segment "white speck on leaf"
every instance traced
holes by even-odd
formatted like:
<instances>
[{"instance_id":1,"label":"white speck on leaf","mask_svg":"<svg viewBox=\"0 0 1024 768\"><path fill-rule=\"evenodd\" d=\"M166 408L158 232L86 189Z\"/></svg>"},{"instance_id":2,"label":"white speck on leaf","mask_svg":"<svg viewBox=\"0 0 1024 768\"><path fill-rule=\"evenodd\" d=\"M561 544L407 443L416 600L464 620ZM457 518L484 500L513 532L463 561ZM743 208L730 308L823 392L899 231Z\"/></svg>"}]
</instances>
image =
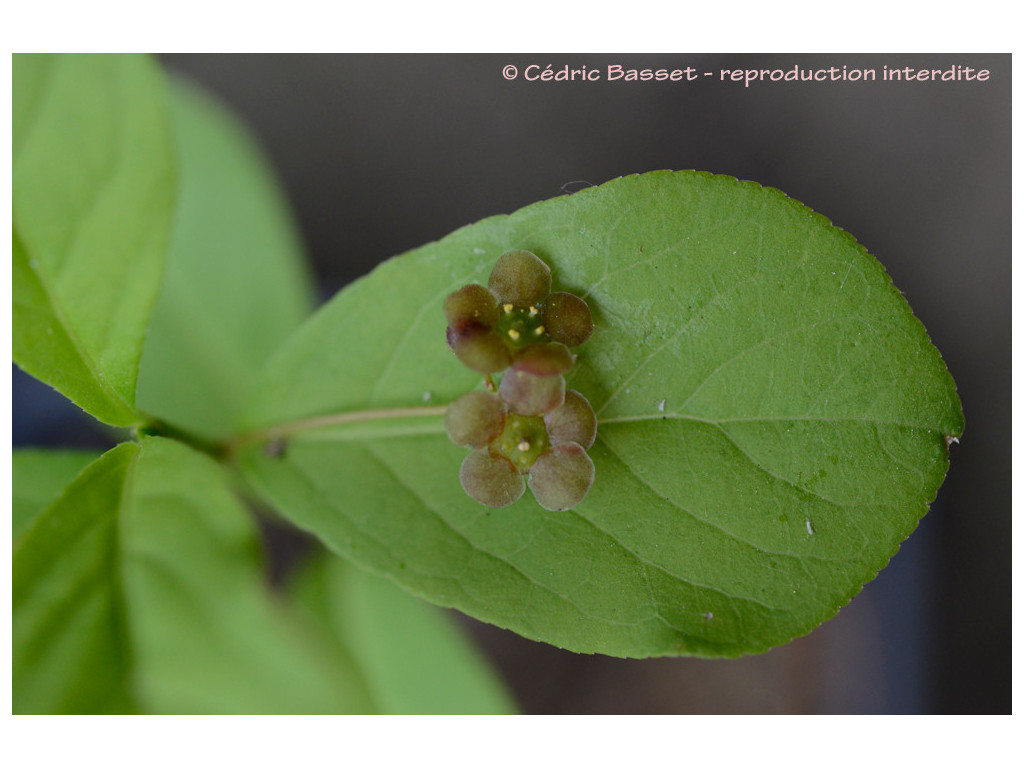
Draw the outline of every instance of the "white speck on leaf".
<instances>
[{"instance_id":1,"label":"white speck on leaf","mask_svg":"<svg viewBox=\"0 0 1024 768\"><path fill-rule=\"evenodd\" d=\"M811 522L808 518L806 521L806 527L808 535L814 535L814 530Z\"/></svg>"},{"instance_id":2,"label":"white speck on leaf","mask_svg":"<svg viewBox=\"0 0 1024 768\"><path fill-rule=\"evenodd\" d=\"M659 412L663 412L665 411L666 401L667 400L663 399L658 403L658 408Z\"/></svg>"},{"instance_id":3,"label":"white speck on leaf","mask_svg":"<svg viewBox=\"0 0 1024 768\"><path fill-rule=\"evenodd\" d=\"M473 249L473 253L477 255L481 255L487 252L483 249L474 247L476 248Z\"/></svg>"},{"instance_id":4,"label":"white speck on leaf","mask_svg":"<svg viewBox=\"0 0 1024 768\"><path fill-rule=\"evenodd\" d=\"M432 393L428 391L427 391L423 393L422 398L422 402L426 403L430 401L432 397Z\"/></svg>"}]
</instances>

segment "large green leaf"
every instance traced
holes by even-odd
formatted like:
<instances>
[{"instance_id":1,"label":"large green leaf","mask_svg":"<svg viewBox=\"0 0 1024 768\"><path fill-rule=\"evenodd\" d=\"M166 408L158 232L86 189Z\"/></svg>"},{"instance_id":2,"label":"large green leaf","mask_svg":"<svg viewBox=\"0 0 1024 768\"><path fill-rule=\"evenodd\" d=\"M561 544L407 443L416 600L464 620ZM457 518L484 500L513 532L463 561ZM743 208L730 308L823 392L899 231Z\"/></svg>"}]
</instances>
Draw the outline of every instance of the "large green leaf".
<instances>
[{"instance_id":1,"label":"large green leaf","mask_svg":"<svg viewBox=\"0 0 1024 768\"><path fill-rule=\"evenodd\" d=\"M476 650L441 611L407 594L385 580L355 568L336 557L317 557L306 565L295 580L293 591L321 628L358 661L378 709L389 714L513 714L515 706Z\"/></svg>"},{"instance_id":2,"label":"large green leaf","mask_svg":"<svg viewBox=\"0 0 1024 768\"><path fill-rule=\"evenodd\" d=\"M884 566L932 502L948 468L947 443L964 424L955 387L937 351L880 264L847 234L779 191L709 174L658 172L618 180L478 223L382 265L336 297L274 358L258 388L240 464L253 485L295 523L321 537L330 547L437 603L571 650L629 656L676 654L731 656L763 650L808 631L833 614ZM442 302L448 293L468 281L484 282L498 255L512 247L532 250L552 265L556 288L587 296L598 327L580 352L570 383L590 399L599 415L595 484L583 502L568 512L546 512L527 495L511 507L492 511L469 500L459 486L458 467L466 452L447 441L438 407L479 383L445 350Z\"/></svg>"},{"instance_id":3,"label":"large green leaf","mask_svg":"<svg viewBox=\"0 0 1024 768\"><path fill-rule=\"evenodd\" d=\"M16 541L33 523L38 516L53 502L76 475L99 456L97 452L81 450L50 450L18 449L13 452L12 467L12 539Z\"/></svg>"},{"instance_id":4,"label":"large green leaf","mask_svg":"<svg viewBox=\"0 0 1024 768\"><path fill-rule=\"evenodd\" d=\"M253 140L229 113L201 91L180 81L172 81L171 106L179 163L179 205L168 256L165 278L149 329L139 374L138 407L172 424L210 438L223 438L236 429L240 404L245 403L256 373L272 351L312 312L312 293L295 227L271 173Z\"/></svg>"},{"instance_id":5,"label":"large green leaf","mask_svg":"<svg viewBox=\"0 0 1024 768\"><path fill-rule=\"evenodd\" d=\"M130 425L141 421L135 409L135 385L145 330L158 290L174 204L174 159L162 77L156 65L147 57L130 55L14 55L13 64L13 354L18 366L54 387L96 417L113 425Z\"/></svg>"},{"instance_id":6,"label":"large green leaf","mask_svg":"<svg viewBox=\"0 0 1024 768\"><path fill-rule=\"evenodd\" d=\"M373 711L362 677L350 661L307 631L299 632L265 590L254 525L227 488L218 466L174 441L147 437L141 445L122 444L85 469L21 539L13 557L13 707L19 713L165 712L170 713L281 713Z\"/></svg>"}]
</instances>

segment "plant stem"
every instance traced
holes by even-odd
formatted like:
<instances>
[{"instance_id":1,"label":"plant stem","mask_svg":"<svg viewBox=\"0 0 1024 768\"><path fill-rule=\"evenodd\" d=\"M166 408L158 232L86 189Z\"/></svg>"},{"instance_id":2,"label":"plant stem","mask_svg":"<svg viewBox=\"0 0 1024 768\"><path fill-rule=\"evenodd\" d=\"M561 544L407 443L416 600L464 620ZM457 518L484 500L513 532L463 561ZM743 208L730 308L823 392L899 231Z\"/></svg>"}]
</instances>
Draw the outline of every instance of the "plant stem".
<instances>
[{"instance_id":1,"label":"plant stem","mask_svg":"<svg viewBox=\"0 0 1024 768\"><path fill-rule=\"evenodd\" d=\"M230 456L245 447L260 443L271 443L286 439L295 433L341 425L372 421L378 421L437 416L445 414L447 405L438 406L379 409L335 413L273 425L243 434L226 444L226 453Z\"/></svg>"},{"instance_id":2,"label":"plant stem","mask_svg":"<svg viewBox=\"0 0 1024 768\"><path fill-rule=\"evenodd\" d=\"M148 417L148 421L134 429L135 435L140 436L147 435L164 437L177 440L221 462L230 452L230 446L224 443L210 440L156 418Z\"/></svg>"},{"instance_id":3,"label":"plant stem","mask_svg":"<svg viewBox=\"0 0 1024 768\"><path fill-rule=\"evenodd\" d=\"M340 412L286 422L246 432L223 442L210 440L156 418L149 417L147 422L135 429L136 434L160 436L175 439L220 461L232 459L240 450L252 445L264 443L271 447L297 433L349 424L441 416L446 412L447 405L434 406L406 407ZM644 420L659 420L667 418L682 418L716 424L714 420L676 414L655 414L606 418L599 420L599 425Z\"/></svg>"}]
</instances>

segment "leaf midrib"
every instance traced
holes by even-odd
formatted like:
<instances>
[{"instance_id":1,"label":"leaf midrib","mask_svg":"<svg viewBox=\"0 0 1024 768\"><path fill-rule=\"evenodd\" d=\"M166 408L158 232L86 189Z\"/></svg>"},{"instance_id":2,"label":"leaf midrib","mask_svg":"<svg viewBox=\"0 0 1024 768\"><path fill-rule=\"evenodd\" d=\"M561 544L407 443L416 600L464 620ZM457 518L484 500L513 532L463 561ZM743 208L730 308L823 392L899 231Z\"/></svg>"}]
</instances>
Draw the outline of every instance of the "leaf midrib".
<instances>
[{"instance_id":1,"label":"leaf midrib","mask_svg":"<svg viewBox=\"0 0 1024 768\"><path fill-rule=\"evenodd\" d=\"M134 649L135 643L130 616L128 589L125 581L124 564L126 557L124 542L126 538L124 529L127 507L131 502L138 467L144 447L139 445L135 449L125 472L121 488L121 494L114 511L114 537L113 550L116 556L111 566L111 579L117 592L114 602L115 620L119 629L116 636L120 643L121 658L126 672L126 686L128 690L128 697L141 709L137 670L138 661Z\"/></svg>"},{"instance_id":2,"label":"leaf midrib","mask_svg":"<svg viewBox=\"0 0 1024 768\"><path fill-rule=\"evenodd\" d=\"M359 425L362 430L356 435L346 437L343 432L337 432L332 436L340 442L408 436L408 434L445 433L442 417L447 409L446 405L418 407L417 406L337 412L272 425L241 434L229 445L235 451L254 444L292 438L321 430ZM674 411L654 412L609 417L598 420L598 426L637 422L679 420L705 424L717 427L735 423L815 422L831 424L858 423L898 427L945 434L941 428L896 420L881 419L864 416L832 417L806 415L742 416L714 418ZM407 433L393 428L381 428L378 433L371 430L374 424L389 424L399 420L428 419L433 419L427 425L419 424Z\"/></svg>"}]
</instances>

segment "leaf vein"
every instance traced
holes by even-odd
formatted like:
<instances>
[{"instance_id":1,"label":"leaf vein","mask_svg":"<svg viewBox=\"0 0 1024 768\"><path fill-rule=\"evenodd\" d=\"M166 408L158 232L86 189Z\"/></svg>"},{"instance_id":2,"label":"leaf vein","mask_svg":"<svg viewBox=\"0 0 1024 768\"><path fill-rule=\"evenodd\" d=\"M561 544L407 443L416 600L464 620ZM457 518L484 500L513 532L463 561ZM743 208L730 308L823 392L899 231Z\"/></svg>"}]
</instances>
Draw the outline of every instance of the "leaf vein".
<instances>
[{"instance_id":1,"label":"leaf vein","mask_svg":"<svg viewBox=\"0 0 1024 768\"><path fill-rule=\"evenodd\" d=\"M700 516L691 510L683 506L679 502L664 494L654 487L634 470L631 464L624 459L614 448L606 436L602 436L599 430L598 438L628 472L642 485L660 499L692 518L696 522L707 526L718 531L727 537L756 551L764 554L800 560L805 559L816 559L825 562L834 562L833 560L819 556L801 555L795 553L771 550L744 538L722 526L706 518Z\"/></svg>"},{"instance_id":2,"label":"leaf vein","mask_svg":"<svg viewBox=\"0 0 1024 768\"><path fill-rule=\"evenodd\" d=\"M595 414L599 417L613 401L644 369L650 361L689 330L702 315L701 314L725 295L721 292L716 292L711 298L695 311L688 321L681 326L678 330L660 345L650 352L648 356L636 366L632 374L624 379L607 398ZM751 275L731 286L730 290L737 288L744 283L752 281L756 275Z\"/></svg>"},{"instance_id":3,"label":"leaf vein","mask_svg":"<svg viewBox=\"0 0 1024 768\"><path fill-rule=\"evenodd\" d=\"M608 538L625 552L635 559L638 564L642 566L645 574L645 581L651 595L655 617L659 619L670 628L687 634L684 629L673 624L660 614L659 602L654 595L649 576L649 569L654 569L677 581L683 582L700 589L719 594L731 599L752 603L763 607L771 611L780 611L786 608L773 606L750 597L735 594L695 581L691 578L674 573L664 566L643 556L623 543L620 539L575 509L576 516L591 525L594 529Z\"/></svg>"},{"instance_id":4,"label":"leaf vein","mask_svg":"<svg viewBox=\"0 0 1024 768\"><path fill-rule=\"evenodd\" d=\"M23 238L19 236L15 227L14 235L18 240L25 257L30 262L28 267L34 275L45 298L46 306L41 307L19 301L18 305L23 306L43 315L51 314L70 342L73 349L91 375L90 381L114 404L134 413L136 409L101 375L96 362L89 350L80 339L74 327L68 323L60 302L54 300L55 290L50 286L42 264L34 269L31 264L33 258L30 254L28 245Z\"/></svg>"},{"instance_id":5,"label":"leaf vein","mask_svg":"<svg viewBox=\"0 0 1024 768\"><path fill-rule=\"evenodd\" d=\"M370 397L370 403L376 402L381 388L394 368L396 363L401 357L401 350L418 329L426 313L436 311L439 301L463 284L461 279L452 282L444 289L433 296L423 304L416 315L408 325L404 333L397 343L384 368L378 376Z\"/></svg>"},{"instance_id":6,"label":"leaf vein","mask_svg":"<svg viewBox=\"0 0 1024 768\"><path fill-rule=\"evenodd\" d=\"M367 444L366 449L368 453L396 482L401 484L415 499L443 525L455 534L473 550L507 567L533 585L545 591L570 605L584 616L601 622L622 626L637 626L645 622L625 622L615 621L603 616L597 616L585 610L570 598L551 587L538 581L511 561L491 551L479 547L461 530L457 528L448 521L415 489L405 482L398 472L389 464L387 460L376 452L371 445Z\"/></svg>"}]
</instances>

